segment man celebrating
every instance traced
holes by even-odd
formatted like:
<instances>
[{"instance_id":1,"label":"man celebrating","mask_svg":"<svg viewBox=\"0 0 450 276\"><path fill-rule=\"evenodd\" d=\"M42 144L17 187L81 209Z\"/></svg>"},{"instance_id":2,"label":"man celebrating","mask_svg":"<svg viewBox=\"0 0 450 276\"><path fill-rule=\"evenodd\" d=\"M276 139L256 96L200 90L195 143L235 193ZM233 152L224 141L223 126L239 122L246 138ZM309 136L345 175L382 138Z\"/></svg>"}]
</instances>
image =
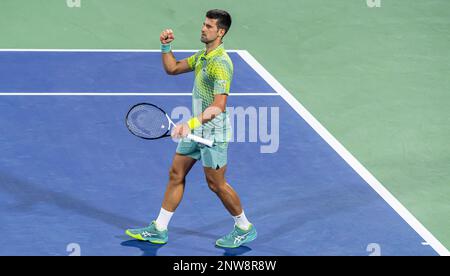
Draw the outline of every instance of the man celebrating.
<instances>
[{"instance_id":1,"label":"man celebrating","mask_svg":"<svg viewBox=\"0 0 450 276\"><path fill-rule=\"evenodd\" d=\"M209 10L201 30L201 41L206 44L204 49L189 57L180 61L176 60L172 52L170 43L175 39L173 31L169 29L162 32L160 36L163 67L168 74L173 75L194 71L195 78L192 96L192 107L194 116L185 123L177 125L172 132L172 136L176 138L182 138L179 143L169 173L169 179L159 216L147 227L143 228L126 230L126 234L134 238L164 245L168 240L168 225L171 218L182 199L184 191L186 176L197 160L201 160L209 188L218 196L229 213L233 216L235 223L233 231L216 241L216 245L221 247L232 248L238 247L255 239L257 235L256 229L247 219L241 205L239 197L232 187L227 183L225 177L228 143L231 137L231 129L229 119L229 115L226 110L226 103L233 73L233 65L223 46L222 40L231 26L231 17L225 10ZM198 136L214 141L214 145L210 148L185 138L191 132Z\"/></svg>"}]
</instances>

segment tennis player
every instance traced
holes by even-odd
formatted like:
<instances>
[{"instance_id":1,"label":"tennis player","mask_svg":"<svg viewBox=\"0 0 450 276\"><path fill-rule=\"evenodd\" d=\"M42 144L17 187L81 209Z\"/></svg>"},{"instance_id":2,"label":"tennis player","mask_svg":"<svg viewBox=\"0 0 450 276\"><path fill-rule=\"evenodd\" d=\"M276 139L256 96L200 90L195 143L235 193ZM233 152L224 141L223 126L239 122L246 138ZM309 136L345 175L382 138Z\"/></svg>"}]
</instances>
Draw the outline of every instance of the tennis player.
<instances>
[{"instance_id":1,"label":"tennis player","mask_svg":"<svg viewBox=\"0 0 450 276\"><path fill-rule=\"evenodd\" d=\"M176 138L182 138L178 144L169 174L169 179L159 215L148 227L136 229L128 229L125 233L134 238L158 244L165 244L168 240L168 225L183 196L185 185L185 177L196 162L201 159L208 186L220 199L235 221L234 228L230 233L218 239L215 244L220 247L233 248L238 247L255 239L257 235L256 229L246 217L238 195L225 179L228 143L231 138L231 130L229 116L226 110L226 104L233 73L233 64L224 48L222 40L231 26L231 16L224 10L211 10L206 13L205 20L201 29L201 41L206 45L204 49L185 59L177 61L171 50L171 42L175 39L173 31L169 29L163 31L160 36L163 66L166 72L171 75L175 75L195 71L195 78L192 96L192 107L194 116L185 123L179 124L172 130L172 136ZM185 138L189 132L214 141L214 146L210 148Z\"/></svg>"}]
</instances>

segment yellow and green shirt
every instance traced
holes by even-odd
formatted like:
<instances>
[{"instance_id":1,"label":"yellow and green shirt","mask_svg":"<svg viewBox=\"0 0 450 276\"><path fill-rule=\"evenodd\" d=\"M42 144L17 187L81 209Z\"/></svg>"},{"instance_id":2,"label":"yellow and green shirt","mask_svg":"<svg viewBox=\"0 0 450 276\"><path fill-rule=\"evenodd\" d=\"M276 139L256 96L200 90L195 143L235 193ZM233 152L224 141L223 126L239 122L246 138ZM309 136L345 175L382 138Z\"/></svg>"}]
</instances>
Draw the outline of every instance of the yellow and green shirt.
<instances>
[{"instance_id":1,"label":"yellow and green shirt","mask_svg":"<svg viewBox=\"0 0 450 276\"><path fill-rule=\"evenodd\" d=\"M195 71L195 76L194 85L192 93L192 111L194 116L197 116L213 103L215 95L222 94L229 94L233 73L233 64L222 44L215 49L207 54L205 54L206 48L187 58L187 61L190 68ZM231 129L228 112L225 111L201 127L194 130L194 135L200 135L209 139L213 139L218 142L226 142L230 140L231 134Z\"/></svg>"}]
</instances>

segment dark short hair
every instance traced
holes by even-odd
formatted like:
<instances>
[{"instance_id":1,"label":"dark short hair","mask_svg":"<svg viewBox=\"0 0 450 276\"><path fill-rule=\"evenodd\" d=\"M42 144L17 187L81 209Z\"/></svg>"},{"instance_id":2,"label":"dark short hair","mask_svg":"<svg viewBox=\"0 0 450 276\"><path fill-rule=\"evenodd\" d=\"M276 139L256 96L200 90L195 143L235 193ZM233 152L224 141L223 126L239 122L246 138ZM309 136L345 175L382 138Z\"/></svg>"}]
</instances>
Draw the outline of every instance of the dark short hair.
<instances>
[{"instance_id":1,"label":"dark short hair","mask_svg":"<svg viewBox=\"0 0 450 276\"><path fill-rule=\"evenodd\" d=\"M215 9L211 10L210 10L206 13L206 17L212 19L217 19L217 24L218 28L223 29L225 29L225 34L227 33L231 25L232 21L231 17L229 13L223 10Z\"/></svg>"}]
</instances>

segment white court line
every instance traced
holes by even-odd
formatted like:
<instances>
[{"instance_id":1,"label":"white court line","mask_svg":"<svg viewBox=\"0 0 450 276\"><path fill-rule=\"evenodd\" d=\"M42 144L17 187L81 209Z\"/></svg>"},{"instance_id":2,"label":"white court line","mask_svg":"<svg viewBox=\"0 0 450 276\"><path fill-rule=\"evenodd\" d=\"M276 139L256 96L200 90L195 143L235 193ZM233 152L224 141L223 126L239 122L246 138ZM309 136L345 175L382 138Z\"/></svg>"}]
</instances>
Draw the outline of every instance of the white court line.
<instances>
[{"instance_id":1,"label":"white court line","mask_svg":"<svg viewBox=\"0 0 450 276\"><path fill-rule=\"evenodd\" d=\"M285 101L320 135L362 178L402 217L438 254L445 256L450 256L450 253L444 245L437 239L382 185L343 145L325 129L315 117L287 90L248 52L248 51L242 50L237 53L273 88L279 93Z\"/></svg>"},{"instance_id":2,"label":"white court line","mask_svg":"<svg viewBox=\"0 0 450 276\"><path fill-rule=\"evenodd\" d=\"M0 49L0 52L151 52L149 53L156 52L161 52L161 50L153 49ZM180 50L171 50L174 52L196 52L200 50L196 49L198 50L189 50L184 49ZM225 50L228 52L235 53L241 51L239 50L227 50L229 49Z\"/></svg>"},{"instance_id":3,"label":"white court line","mask_svg":"<svg viewBox=\"0 0 450 276\"><path fill-rule=\"evenodd\" d=\"M172 93L132 93L120 92L116 93L86 92L54 92L56 93L48 92L35 92L37 93L29 92L13 92L9 93L5 92L1 92L0 96L192 96L192 93L180 93L176 92ZM231 92L228 96L281 96L277 93L235 93Z\"/></svg>"},{"instance_id":4,"label":"white court line","mask_svg":"<svg viewBox=\"0 0 450 276\"><path fill-rule=\"evenodd\" d=\"M53 93L47 92L39 92L35 93L29 92L1 92L0 96L190 96L193 94L191 93L124 93L119 92L117 93L111 93L107 92L103 93L99 92L57 92ZM160 50L154 49L140 50L142 49L0 49L0 52L149 52L151 53L156 52L160 52ZM257 93L253 92L247 93L235 93L231 92L229 96L279 96L279 93ZM196 52L199 50L189 50L184 49L180 50L173 50L173 52ZM241 50L227 50L227 52L232 52L236 53Z\"/></svg>"}]
</instances>

